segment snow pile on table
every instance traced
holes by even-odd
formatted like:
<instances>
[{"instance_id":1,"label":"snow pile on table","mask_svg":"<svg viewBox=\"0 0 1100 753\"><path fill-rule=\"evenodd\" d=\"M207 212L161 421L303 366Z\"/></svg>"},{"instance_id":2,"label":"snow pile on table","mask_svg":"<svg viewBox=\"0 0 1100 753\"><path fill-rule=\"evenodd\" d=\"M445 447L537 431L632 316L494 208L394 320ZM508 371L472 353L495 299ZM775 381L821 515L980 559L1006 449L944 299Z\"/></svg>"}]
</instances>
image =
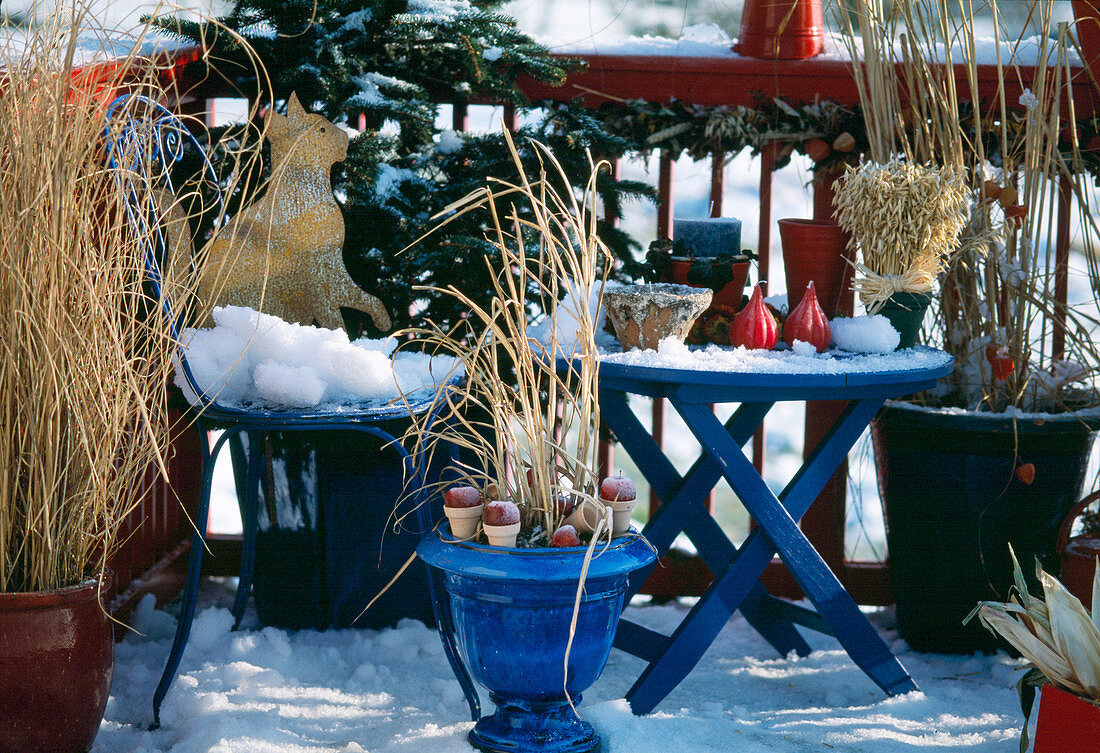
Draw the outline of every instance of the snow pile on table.
<instances>
[{"instance_id":1,"label":"snow pile on table","mask_svg":"<svg viewBox=\"0 0 1100 753\"><path fill-rule=\"evenodd\" d=\"M398 343L394 338L349 340L346 332L290 323L246 307L227 306L213 309L214 328L185 330L181 338L194 378L205 394L227 405L266 405L289 408L349 405L411 397L459 374L455 359L404 351L391 358ZM189 387L179 367L174 380L192 404L198 404L197 397Z\"/></svg>"},{"instance_id":2,"label":"snow pile on table","mask_svg":"<svg viewBox=\"0 0 1100 753\"><path fill-rule=\"evenodd\" d=\"M887 318L881 315L851 317L837 317L830 321L832 343L842 350L860 353L877 353L884 354L893 352L900 342L900 335Z\"/></svg>"},{"instance_id":3,"label":"snow pile on table","mask_svg":"<svg viewBox=\"0 0 1100 753\"><path fill-rule=\"evenodd\" d=\"M687 370L723 371L743 373L804 374L853 374L936 368L947 364L951 359L947 354L935 349L919 346L887 354L858 354L835 350L818 353L810 348L800 348L796 350L751 350L743 347L733 348L711 344L703 348L691 347L672 338L661 340L657 351L633 349L628 352L615 352L609 349L601 352L602 362L642 367Z\"/></svg>"},{"instance_id":4,"label":"snow pile on table","mask_svg":"<svg viewBox=\"0 0 1100 753\"><path fill-rule=\"evenodd\" d=\"M116 648L115 680L93 753L207 753L328 751L332 753L472 753L465 736L472 725L461 691L448 666L437 634L417 621L403 621L395 629L369 630L287 631L258 625L251 609L240 631L232 632L232 617L224 606L200 606L178 678L164 700L161 729L150 731L153 692L164 665L176 621L146 602L134 623L145 635L129 634ZM779 656L737 613L723 629L699 666L648 716L634 717L623 697L646 663L614 649L604 672L578 705L580 715L595 726L608 753L729 753L907 753L964 750L968 753L1008 753L1017 750L1021 718L1015 685L1024 662L1001 653L991 656L949 656L912 653L892 629L890 610L869 615L922 690L890 699L856 667L833 638L805 631L814 653L803 658ZM687 605L628 606L626 617L669 635L687 611ZM225 588L217 601L231 604L232 591ZM203 595L208 604L214 590L207 583ZM483 692L484 711L494 708Z\"/></svg>"}]
</instances>

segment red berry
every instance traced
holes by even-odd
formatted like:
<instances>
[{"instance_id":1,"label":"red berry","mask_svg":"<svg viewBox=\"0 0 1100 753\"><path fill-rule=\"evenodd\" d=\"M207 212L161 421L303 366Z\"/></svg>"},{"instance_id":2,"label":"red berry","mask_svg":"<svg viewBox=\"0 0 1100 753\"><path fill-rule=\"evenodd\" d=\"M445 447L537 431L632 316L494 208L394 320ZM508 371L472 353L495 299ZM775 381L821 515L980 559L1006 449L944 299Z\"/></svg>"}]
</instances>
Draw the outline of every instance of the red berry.
<instances>
[{"instance_id":1,"label":"red berry","mask_svg":"<svg viewBox=\"0 0 1100 753\"><path fill-rule=\"evenodd\" d=\"M551 539L551 545L555 547L573 547L580 546L580 540L575 528L571 525L563 525L553 532Z\"/></svg>"},{"instance_id":2,"label":"red berry","mask_svg":"<svg viewBox=\"0 0 1100 753\"><path fill-rule=\"evenodd\" d=\"M474 507L482 503L481 493L477 488L470 486L454 486L444 492L444 506L454 508L463 508Z\"/></svg>"},{"instance_id":3,"label":"red berry","mask_svg":"<svg viewBox=\"0 0 1100 753\"><path fill-rule=\"evenodd\" d=\"M600 485L600 497L605 500L610 501L628 501L636 499L637 494L635 486L630 478L622 476L606 477Z\"/></svg>"},{"instance_id":4,"label":"red berry","mask_svg":"<svg viewBox=\"0 0 1100 753\"><path fill-rule=\"evenodd\" d=\"M1025 485L1030 485L1034 480L1036 471L1034 464L1029 462L1018 466L1015 470L1015 474L1019 481Z\"/></svg>"},{"instance_id":5,"label":"red berry","mask_svg":"<svg viewBox=\"0 0 1100 753\"><path fill-rule=\"evenodd\" d=\"M985 356L991 367L994 378L998 381L1004 381L1013 370L1015 365L1014 361L1011 357L1007 348L994 342L990 342L986 347L985 352Z\"/></svg>"},{"instance_id":6,"label":"red berry","mask_svg":"<svg viewBox=\"0 0 1100 753\"><path fill-rule=\"evenodd\" d=\"M489 525L501 526L514 524L520 522L520 514L519 509L514 503L509 500L496 500L486 504L483 516L484 524Z\"/></svg>"}]
</instances>

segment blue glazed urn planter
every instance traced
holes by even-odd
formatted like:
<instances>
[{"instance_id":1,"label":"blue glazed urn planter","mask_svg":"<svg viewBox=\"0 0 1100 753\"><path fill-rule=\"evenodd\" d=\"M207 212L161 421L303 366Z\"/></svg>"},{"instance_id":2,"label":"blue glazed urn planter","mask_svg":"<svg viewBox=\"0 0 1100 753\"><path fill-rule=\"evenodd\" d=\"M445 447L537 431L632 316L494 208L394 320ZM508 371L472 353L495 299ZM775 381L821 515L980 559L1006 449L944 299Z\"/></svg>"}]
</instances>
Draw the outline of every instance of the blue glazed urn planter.
<instances>
[{"instance_id":1,"label":"blue glazed urn planter","mask_svg":"<svg viewBox=\"0 0 1100 753\"><path fill-rule=\"evenodd\" d=\"M647 542L639 536L617 537L606 550L598 546L589 566L568 661L568 677L564 669L569 630L586 548L509 549L453 540L445 526L424 538L418 548L420 558L443 573L460 654L473 677L489 690L496 712L479 720L469 734L471 744L484 751L545 751L551 753L581 753L600 749L600 738L591 725L580 719L568 701L579 704L582 692L592 685L601 674L611 649L630 573L652 563L655 558Z\"/></svg>"}]
</instances>

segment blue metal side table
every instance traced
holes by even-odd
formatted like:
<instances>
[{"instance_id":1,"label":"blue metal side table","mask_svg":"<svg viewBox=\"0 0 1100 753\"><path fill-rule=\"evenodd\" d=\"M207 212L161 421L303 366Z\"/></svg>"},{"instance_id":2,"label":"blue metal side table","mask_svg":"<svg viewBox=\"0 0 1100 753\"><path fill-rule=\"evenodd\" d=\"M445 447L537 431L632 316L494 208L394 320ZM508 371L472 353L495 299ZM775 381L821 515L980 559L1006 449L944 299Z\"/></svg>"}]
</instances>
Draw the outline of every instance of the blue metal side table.
<instances>
[{"instance_id":1,"label":"blue metal side table","mask_svg":"<svg viewBox=\"0 0 1100 753\"><path fill-rule=\"evenodd\" d=\"M642 532L663 556L681 531L690 539L717 578L670 637L621 619L615 646L649 662L626 696L635 714L648 714L691 672L736 609L781 654L809 655L810 648L795 626L835 636L856 664L890 696L914 690L918 687L799 528L798 522L885 401L930 388L953 368L950 356L924 347L917 365L900 356L894 369L888 357L829 358L821 373L771 373L634 365L607 357L601 362L599 396L602 418L653 488L662 504ZM849 403L810 456L778 496L772 492L741 449L777 401L844 400ZM629 394L668 399L700 444L703 450L687 474L681 476L627 404ZM706 496L722 476L726 479L757 525L740 547L731 542L705 507ZM815 609L809 609L772 596L759 581L768 563L778 553ZM741 403L725 425L712 412L713 403ZM652 566L633 573L627 596L635 594L651 572ZM858 358L876 361L872 371L860 370Z\"/></svg>"}]
</instances>

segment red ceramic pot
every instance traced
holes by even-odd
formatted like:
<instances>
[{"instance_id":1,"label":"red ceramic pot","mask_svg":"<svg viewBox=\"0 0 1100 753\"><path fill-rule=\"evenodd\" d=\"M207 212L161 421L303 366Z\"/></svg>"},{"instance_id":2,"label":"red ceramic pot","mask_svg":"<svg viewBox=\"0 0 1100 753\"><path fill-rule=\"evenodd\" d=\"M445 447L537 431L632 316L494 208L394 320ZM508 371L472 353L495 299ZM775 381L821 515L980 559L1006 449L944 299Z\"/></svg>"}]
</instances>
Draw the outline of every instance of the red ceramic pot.
<instances>
[{"instance_id":1,"label":"red ceramic pot","mask_svg":"<svg viewBox=\"0 0 1100 753\"><path fill-rule=\"evenodd\" d=\"M1100 735L1100 708L1068 692L1047 684L1042 686L1040 702L1036 725L1033 753L1089 753L1096 750Z\"/></svg>"},{"instance_id":2,"label":"red ceramic pot","mask_svg":"<svg viewBox=\"0 0 1100 753\"><path fill-rule=\"evenodd\" d=\"M1061 563L1060 579L1069 591L1080 600L1087 610L1091 609L1093 580L1097 558L1100 554L1100 534L1094 533L1082 534L1069 539L1069 534L1074 522L1088 506L1100 499L1100 492L1094 492L1077 503L1064 520L1058 535L1056 550L1060 553Z\"/></svg>"},{"instance_id":3,"label":"red ceramic pot","mask_svg":"<svg viewBox=\"0 0 1100 753\"><path fill-rule=\"evenodd\" d=\"M714 293L711 304L711 309L718 306L726 306L736 310L740 308L744 292L744 288L749 275L750 261L741 261L731 263L732 280ZM694 258L676 257L671 261L671 282L676 284L691 285L687 280L691 268L695 260ZM696 285L692 287L701 287Z\"/></svg>"},{"instance_id":4,"label":"red ceramic pot","mask_svg":"<svg viewBox=\"0 0 1100 753\"><path fill-rule=\"evenodd\" d=\"M90 748L100 725L111 685L113 670L113 633L104 602L108 585L89 580L79 585L46 592L0 593L0 751L49 751L53 753L82 753Z\"/></svg>"},{"instance_id":5,"label":"red ceramic pot","mask_svg":"<svg viewBox=\"0 0 1100 753\"><path fill-rule=\"evenodd\" d=\"M835 222L805 219L780 219L778 223L781 237L788 301L788 311L793 311L800 301L809 282L813 281L819 302L827 318L831 319L838 315L852 315L855 296L850 288L853 268L849 262L853 253L848 247L848 236Z\"/></svg>"},{"instance_id":6,"label":"red ceramic pot","mask_svg":"<svg viewBox=\"0 0 1100 753\"><path fill-rule=\"evenodd\" d=\"M824 24L820 0L745 0L742 12L739 38L733 49L740 55L757 58L772 59L808 59L820 54L824 48Z\"/></svg>"}]
</instances>

